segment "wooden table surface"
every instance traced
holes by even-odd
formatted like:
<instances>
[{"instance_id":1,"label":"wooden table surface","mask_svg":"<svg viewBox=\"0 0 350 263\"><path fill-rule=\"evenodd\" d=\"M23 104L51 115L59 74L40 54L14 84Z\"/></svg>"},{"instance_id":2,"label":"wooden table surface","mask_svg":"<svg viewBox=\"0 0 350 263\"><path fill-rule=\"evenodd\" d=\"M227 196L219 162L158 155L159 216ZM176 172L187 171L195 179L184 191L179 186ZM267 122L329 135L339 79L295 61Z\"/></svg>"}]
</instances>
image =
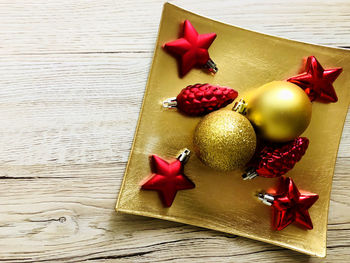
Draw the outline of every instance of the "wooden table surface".
<instances>
[{"instance_id":1,"label":"wooden table surface","mask_svg":"<svg viewBox=\"0 0 350 263\"><path fill-rule=\"evenodd\" d=\"M252 262L346 262L350 255L350 115L345 126L337 161L330 207L327 258L318 259L272 245L222 233L181 224L136 216L117 214L114 208L133 137L149 69L164 0L60 0L1 0L0 5L0 211L0 261L13 262L81 262ZM235 25L265 33L298 40L337 47L350 48L350 4L348 0L319 1L305 0L286 1L269 0L221 1L213 0L181 0L172 2L190 10Z\"/></svg>"}]
</instances>

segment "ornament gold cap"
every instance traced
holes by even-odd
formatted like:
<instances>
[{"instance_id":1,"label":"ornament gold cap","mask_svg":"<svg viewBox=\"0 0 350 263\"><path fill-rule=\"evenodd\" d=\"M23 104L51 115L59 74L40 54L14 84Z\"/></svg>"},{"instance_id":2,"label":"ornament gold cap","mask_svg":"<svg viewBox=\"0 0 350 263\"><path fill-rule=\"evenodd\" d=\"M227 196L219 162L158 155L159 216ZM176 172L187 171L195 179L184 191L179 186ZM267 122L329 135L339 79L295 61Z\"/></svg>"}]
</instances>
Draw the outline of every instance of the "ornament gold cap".
<instances>
[{"instance_id":1,"label":"ornament gold cap","mask_svg":"<svg viewBox=\"0 0 350 263\"><path fill-rule=\"evenodd\" d=\"M169 98L164 101L163 100L162 106L165 108L176 108L177 106L177 102L176 97L173 97Z\"/></svg>"},{"instance_id":2,"label":"ornament gold cap","mask_svg":"<svg viewBox=\"0 0 350 263\"><path fill-rule=\"evenodd\" d=\"M247 169L245 173L243 174L242 175L243 180L249 180L253 179L258 176L258 174L254 168L249 168L251 169Z\"/></svg>"},{"instance_id":3,"label":"ornament gold cap","mask_svg":"<svg viewBox=\"0 0 350 263\"><path fill-rule=\"evenodd\" d=\"M204 68L207 68L210 72L214 74L218 72L218 69L214 61L210 58L209 59L207 62L204 66Z\"/></svg>"},{"instance_id":4,"label":"ornament gold cap","mask_svg":"<svg viewBox=\"0 0 350 263\"><path fill-rule=\"evenodd\" d=\"M258 195L257 195L259 200L266 205L270 206L272 205L274 201L274 197L272 195L265 193L258 193Z\"/></svg>"},{"instance_id":5,"label":"ornament gold cap","mask_svg":"<svg viewBox=\"0 0 350 263\"><path fill-rule=\"evenodd\" d=\"M179 156L177 158L180 162L184 164L189 160L191 151L189 149L185 148L181 154L179 154Z\"/></svg>"},{"instance_id":6,"label":"ornament gold cap","mask_svg":"<svg viewBox=\"0 0 350 263\"><path fill-rule=\"evenodd\" d=\"M247 106L248 104L242 99L239 100L239 101L235 103L233 108L232 110L243 115L245 115L247 111Z\"/></svg>"}]
</instances>

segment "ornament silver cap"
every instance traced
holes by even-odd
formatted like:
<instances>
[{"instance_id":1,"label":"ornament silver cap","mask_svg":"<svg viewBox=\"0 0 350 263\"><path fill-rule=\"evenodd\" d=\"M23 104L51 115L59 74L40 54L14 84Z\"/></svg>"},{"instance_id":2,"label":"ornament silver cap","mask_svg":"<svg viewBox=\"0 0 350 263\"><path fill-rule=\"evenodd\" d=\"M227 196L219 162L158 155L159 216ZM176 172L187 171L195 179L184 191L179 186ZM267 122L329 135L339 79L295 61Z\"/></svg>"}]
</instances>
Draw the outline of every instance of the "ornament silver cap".
<instances>
[{"instance_id":1,"label":"ornament silver cap","mask_svg":"<svg viewBox=\"0 0 350 263\"><path fill-rule=\"evenodd\" d=\"M209 59L207 62L204 66L204 68L207 68L210 72L214 74L218 72L218 69L214 61L210 58Z\"/></svg>"},{"instance_id":2,"label":"ornament silver cap","mask_svg":"<svg viewBox=\"0 0 350 263\"><path fill-rule=\"evenodd\" d=\"M247 110L247 106L248 104L242 99L239 100L239 101L235 103L233 108L232 110L243 115L246 115Z\"/></svg>"},{"instance_id":3,"label":"ornament silver cap","mask_svg":"<svg viewBox=\"0 0 350 263\"><path fill-rule=\"evenodd\" d=\"M181 154L179 154L179 156L177 158L180 162L184 164L189 160L191 151L189 149L185 148Z\"/></svg>"},{"instance_id":4,"label":"ornament silver cap","mask_svg":"<svg viewBox=\"0 0 350 263\"><path fill-rule=\"evenodd\" d=\"M169 98L164 101L163 100L162 106L165 108L176 108L177 106L177 102L176 97L173 97Z\"/></svg>"},{"instance_id":5,"label":"ornament silver cap","mask_svg":"<svg viewBox=\"0 0 350 263\"><path fill-rule=\"evenodd\" d=\"M253 179L258 176L258 174L254 168L249 168L251 169L247 169L245 173L243 174L242 175L243 180L249 180Z\"/></svg>"},{"instance_id":6,"label":"ornament silver cap","mask_svg":"<svg viewBox=\"0 0 350 263\"><path fill-rule=\"evenodd\" d=\"M266 205L270 206L272 205L274 201L274 197L272 195L265 193L258 193L258 199L261 201Z\"/></svg>"}]
</instances>

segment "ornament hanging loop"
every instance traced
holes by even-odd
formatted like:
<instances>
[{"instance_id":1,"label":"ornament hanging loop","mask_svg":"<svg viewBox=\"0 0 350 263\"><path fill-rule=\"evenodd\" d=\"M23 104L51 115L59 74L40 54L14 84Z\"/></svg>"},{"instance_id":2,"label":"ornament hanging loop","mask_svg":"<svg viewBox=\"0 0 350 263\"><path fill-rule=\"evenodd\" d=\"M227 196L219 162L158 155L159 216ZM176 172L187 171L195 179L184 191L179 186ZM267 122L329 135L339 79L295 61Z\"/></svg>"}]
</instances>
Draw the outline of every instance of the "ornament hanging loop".
<instances>
[{"instance_id":1,"label":"ornament hanging loop","mask_svg":"<svg viewBox=\"0 0 350 263\"><path fill-rule=\"evenodd\" d=\"M204 68L207 68L210 72L214 74L218 72L218 69L214 61L210 58L209 59L207 62L204 66Z\"/></svg>"},{"instance_id":2,"label":"ornament hanging loop","mask_svg":"<svg viewBox=\"0 0 350 263\"><path fill-rule=\"evenodd\" d=\"M165 108L176 108L177 106L177 102L176 97L173 97L169 98L164 101L163 100L162 106Z\"/></svg>"},{"instance_id":3,"label":"ornament hanging loop","mask_svg":"<svg viewBox=\"0 0 350 263\"><path fill-rule=\"evenodd\" d=\"M243 115L246 115L247 110L247 106L248 104L242 99L240 99L239 102L237 102L235 103L233 108L232 110Z\"/></svg>"},{"instance_id":4,"label":"ornament hanging loop","mask_svg":"<svg viewBox=\"0 0 350 263\"><path fill-rule=\"evenodd\" d=\"M274 201L274 197L272 195L265 193L259 193L258 195L258 199L264 203L265 205L272 206L272 205Z\"/></svg>"},{"instance_id":5,"label":"ornament hanging loop","mask_svg":"<svg viewBox=\"0 0 350 263\"><path fill-rule=\"evenodd\" d=\"M183 151L177 158L180 162L184 164L189 160L191 151L189 149L185 148Z\"/></svg>"}]
</instances>

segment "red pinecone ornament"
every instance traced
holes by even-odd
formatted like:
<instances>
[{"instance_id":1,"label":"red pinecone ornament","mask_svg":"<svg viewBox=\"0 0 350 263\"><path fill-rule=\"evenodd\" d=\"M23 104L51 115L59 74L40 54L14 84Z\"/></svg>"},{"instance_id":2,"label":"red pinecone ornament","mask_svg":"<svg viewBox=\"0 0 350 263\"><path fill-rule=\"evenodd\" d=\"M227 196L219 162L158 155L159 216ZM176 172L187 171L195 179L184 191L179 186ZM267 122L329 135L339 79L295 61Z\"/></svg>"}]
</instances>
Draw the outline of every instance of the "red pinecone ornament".
<instances>
[{"instance_id":1,"label":"red pinecone ornament","mask_svg":"<svg viewBox=\"0 0 350 263\"><path fill-rule=\"evenodd\" d=\"M193 116L203 115L208 113L219 109L226 106L234 101L234 99L238 96L238 92L233 89L226 87L216 86L208 84L196 84L194 85L190 85L185 88L180 92L176 98L171 98L165 101L163 104L164 107L172 108L176 107L185 114Z\"/></svg>"},{"instance_id":2,"label":"red pinecone ornament","mask_svg":"<svg viewBox=\"0 0 350 263\"><path fill-rule=\"evenodd\" d=\"M251 179L258 176L269 178L279 177L283 175L293 168L297 162L301 160L307 149L309 144L308 138L304 137L298 137L292 141L284 144L274 144L266 146L262 149L258 155L256 160L254 166L249 168L246 174L242 175L243 179Z\"/></svg>"}]
</instances>

